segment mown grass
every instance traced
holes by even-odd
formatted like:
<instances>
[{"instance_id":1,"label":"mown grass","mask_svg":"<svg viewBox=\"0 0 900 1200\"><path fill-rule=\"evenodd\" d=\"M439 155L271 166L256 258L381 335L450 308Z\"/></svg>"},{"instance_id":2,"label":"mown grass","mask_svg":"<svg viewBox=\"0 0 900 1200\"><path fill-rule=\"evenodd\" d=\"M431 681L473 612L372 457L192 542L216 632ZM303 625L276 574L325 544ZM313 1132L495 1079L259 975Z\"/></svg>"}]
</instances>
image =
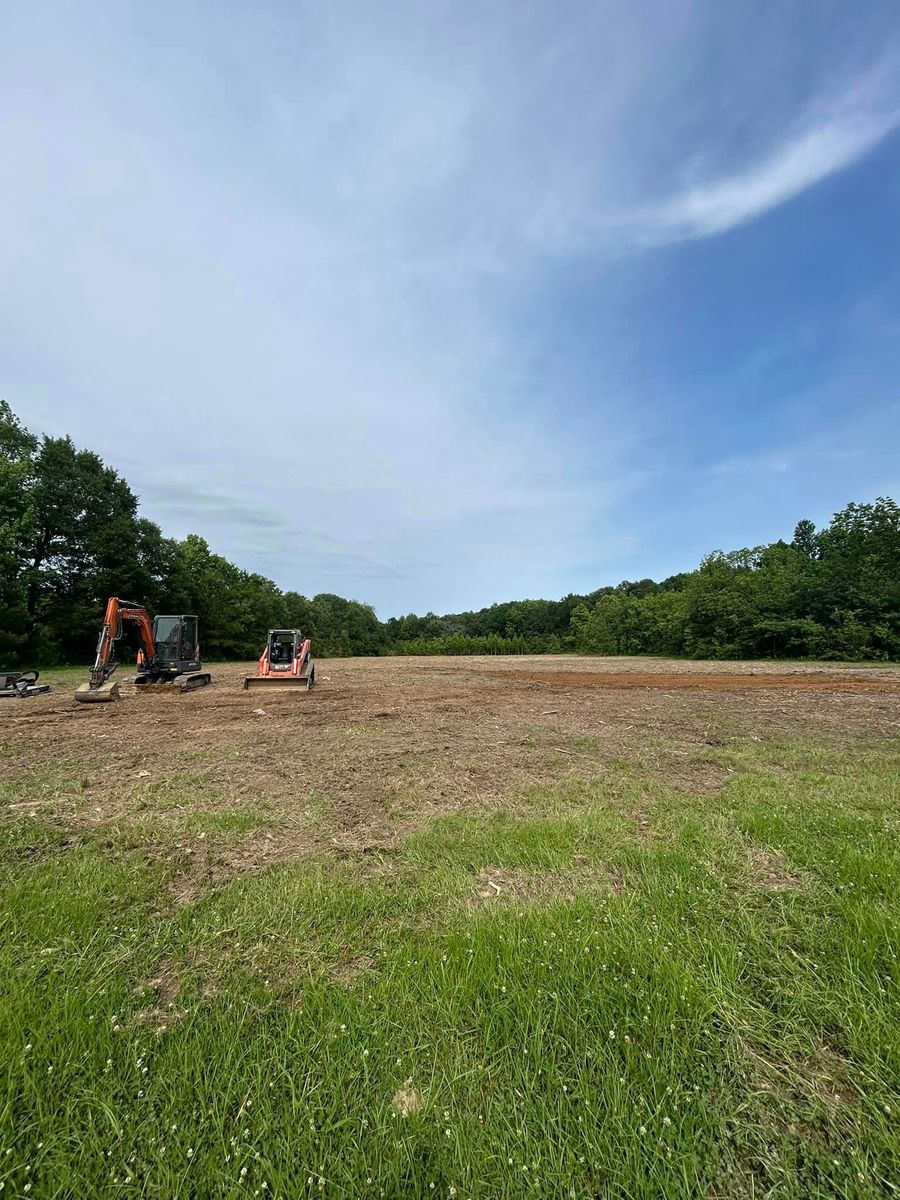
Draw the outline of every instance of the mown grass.
<instances>
[{"instance_id":1,"label":"mown grass","mask_svg":"<svg viewBox=\"0 0 900 1200\"><path fill-rule=\"evenodd\" d=\"M897 955L900 920L900 744L888 740L832 747L734 742L706 754L731 774L715 796L677 793L631 769L520 794L504 809L434 819L392 856L285 863L209 890L182 909L165 899L177 863L125 838L82 833L78 838L10 809L2 833L0 1180L9 1194L48 1197L164 1196L583 1197L865 1197L894 1195L900 1179L900 1014ZM210 835L239 838L266 821L264 808L208 817ZM507 879L554 881L550 888L503 892ZM484 870L501 883L483 895Z\"/></svg>"}]
</instances>

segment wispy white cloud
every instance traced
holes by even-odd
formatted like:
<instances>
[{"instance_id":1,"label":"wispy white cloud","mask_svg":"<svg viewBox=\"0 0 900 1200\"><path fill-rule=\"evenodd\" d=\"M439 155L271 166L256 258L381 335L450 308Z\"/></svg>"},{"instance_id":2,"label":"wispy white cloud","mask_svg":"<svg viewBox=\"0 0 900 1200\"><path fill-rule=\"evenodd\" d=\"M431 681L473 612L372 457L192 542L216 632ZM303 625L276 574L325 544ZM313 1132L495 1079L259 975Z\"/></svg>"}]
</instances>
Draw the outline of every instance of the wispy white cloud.
<instances>
[{"instance_id":1,"label":"wispy white cloud","mask_svg":"<svg viewBox=\"0 0 900 1200\"><path fill-rule=\"evenodd\" d=\"M812 114L790 133L783 142L753 166L690 188L657 206L640 212L635 222L640 240L656 244L703 238L720 234L757 218L859 160L900 125L900 103L888 104L880 93L881 70L874 76L860 81L825 113L820 104L818 119Z\"/></svg>"}]
</instances>

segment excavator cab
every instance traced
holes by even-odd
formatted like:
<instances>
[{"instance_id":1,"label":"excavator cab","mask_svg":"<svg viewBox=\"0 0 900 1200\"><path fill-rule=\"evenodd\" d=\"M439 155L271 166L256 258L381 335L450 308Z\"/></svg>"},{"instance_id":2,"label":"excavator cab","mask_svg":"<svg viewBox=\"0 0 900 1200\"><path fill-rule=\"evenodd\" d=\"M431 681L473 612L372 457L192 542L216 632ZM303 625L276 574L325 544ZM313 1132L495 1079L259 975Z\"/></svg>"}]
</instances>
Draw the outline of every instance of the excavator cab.
<instances>
[{"instance_id":1,"label":"excavator cab","mask_svg":"<svg viewBox=\"0 0 900 1200\"><path fill-rule=\"evenodd\" d=\"M178 687L184 692L209 683L209 675L201 674L202 668L199 656L198 618L194 615L161 615L154 618L152 631L155 654L152 661L148 663L146 653L142 649L138 655L138 673L135 678L135 685L140 688L169 684L177 680Z\"/></svg>"},{"instance_id":2,"label":"excavator cab","mask_svg":"<svg viewBox=\"0 0 900 1200\"><path fill-rule=\"evenodd\" d=\"M157 665L166 668L177 667L180 672L196 671L200 669L199 654L198 618L194 615L166 616L156 616L153 622L153 639L155 644Z\"/></svg>"}]
</instances>

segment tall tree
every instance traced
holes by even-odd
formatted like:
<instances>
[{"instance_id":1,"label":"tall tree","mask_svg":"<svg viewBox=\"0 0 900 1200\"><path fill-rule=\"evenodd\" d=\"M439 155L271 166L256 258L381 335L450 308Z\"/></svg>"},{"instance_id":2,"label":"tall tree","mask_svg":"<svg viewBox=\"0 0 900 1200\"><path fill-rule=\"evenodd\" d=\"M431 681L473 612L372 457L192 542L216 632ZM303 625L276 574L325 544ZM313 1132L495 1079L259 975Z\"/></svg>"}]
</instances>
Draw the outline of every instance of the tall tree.
<instances>
[{"instance_id":1,"label":"tall tree","mask_svg":"<svg viewBox=\"0 0 900 1200\"><path fill-rule=\"evenodd\" d=\"M27 558L27 547L33 539L32 491L34 484L34 460L39 441L24 428L7 403L0 399L0 666L8 659L13 661L27 640L28 626L27 593L22 575Z\"/></svg>"}]
</instances>

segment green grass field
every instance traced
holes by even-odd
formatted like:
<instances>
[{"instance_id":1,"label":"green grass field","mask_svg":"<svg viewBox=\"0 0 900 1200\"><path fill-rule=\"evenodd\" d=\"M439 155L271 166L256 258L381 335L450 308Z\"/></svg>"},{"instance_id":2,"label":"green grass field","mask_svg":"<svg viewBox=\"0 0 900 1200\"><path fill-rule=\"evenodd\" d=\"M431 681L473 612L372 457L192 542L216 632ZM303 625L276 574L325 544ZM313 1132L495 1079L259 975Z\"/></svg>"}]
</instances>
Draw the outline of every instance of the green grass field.
<instances>
[{"instance_id":1,"label":"green grass field","mask_svg":"<svg viewBox=\"0 0 900 1200\"><path fill-rule=\"evenodd\" d=\"M816 743L743 741L710 751L730 774L715 795L673 792L626 764L611 775L516 793L505 808L436 817L394 854L297 860L225 882L178 906L167 887L189 846L146 821L72 837L22 803L44 792L59 800L80 783L50 764L0 789L2 848L0 1180L5 1195L37 1197L624 1197L866 1197L895 1195L900 1187L900 971L900 740L868 738L836 750ZM232 821L218 813L217 836L242 837L248 810L236 808Z\"/></svg>"}]
</instances>

